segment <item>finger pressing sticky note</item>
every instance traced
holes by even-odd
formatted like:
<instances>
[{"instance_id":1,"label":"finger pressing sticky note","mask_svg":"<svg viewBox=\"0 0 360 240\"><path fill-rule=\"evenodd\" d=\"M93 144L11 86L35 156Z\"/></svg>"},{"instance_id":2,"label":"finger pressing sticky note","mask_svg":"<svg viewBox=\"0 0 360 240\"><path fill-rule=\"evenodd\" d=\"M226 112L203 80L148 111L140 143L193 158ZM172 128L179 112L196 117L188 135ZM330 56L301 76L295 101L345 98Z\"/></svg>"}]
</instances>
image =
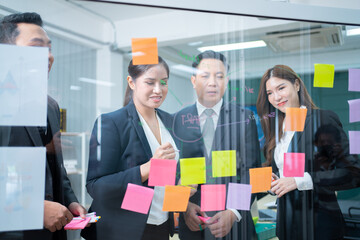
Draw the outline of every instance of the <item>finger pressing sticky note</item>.
<instances>
[{"instance_id":1,"label":"finger pressing sticky note","mask_svg":"<svg viewBox=\"0 0 360 240\"><path fill-rule=\"evenodd\" d=\"M148 185L151 186L160 186L171 185L175 185L176 171L176 167L177 163L176 160L158 159L151 159L150 162L150 169Z\"/></svg>"},{"instance_id":2,"label":"finger pressing sticky note","mask_svg":"<svg viewBox=\"0 0 360 240\"><path fill-rule=\"evenodd\" d=\"M70 221L72 222L70 222L64 226L64 230L69 230L84 229L89 222L90 222L91 218L92 217L87 217L84 219L74 219Z\"/></svg>"},{"instance_id":3,"label":"finger pressing sticky note","mask_svg":"<svg viewBox=\"0 0 360 240\"><path fill-rule=\"evenodd\" d=\"M180 186L165 186L165 191L162 211L181 212L185 212L187 208L189 200L191 188L190 187Z\"/></svg>"},{"instance_id":4,"label":"finger pressing sticky note","mask_svg":"<svg viewBox=\"0 0 360 240\"><path fill-rule=\"evenodd\" d=\"M285 131L300 131L300 132L304 130L305 121L306 119L307 109L305 108L286 108L285 128Z\"/></svg>"},{"instance_id":5,"label":"finger pressing sticky note","mask_svg":"<svg viewBox=\"0 0 360 240\"><path fill-rule=\"evenodd\" d=\"M302 177L304 176L305 162L305 153L284 153L284 161L283 176L286 177Z\"/></svg>"},{"instance_id":6,"label":"finger pressing sticky note","mask_svg":"<svg viewBox=\"0 0 360 240\"><path fill-rule=\"evenodd\" d=\"M350 150L350 154L360 154L360 131L349 131L349 140Z\"/></svg>"},{"instance_id":7,"label":"finger pressing sticky note","mask_svg":"<svg viewBox=\"0 0 360 240\"><path fill-rule=\"evenodd\" d=\"M255 168L249 169L250 179L250 184L252 187L252 193L264 192L270 190L271 186L271 182L272 168L270 167L264 167L262 168Z\"/></svg>"},{"instance_id":8,"label":"finger pressing sticky note","mask_svg":"<svg viewBox=\"0 0 360 240\"><path fill-rule=\"evenodd\" d=\"M335 65L327 64L315 64L314 67L315 68L314 73L314 87L333 88L335 71L334 66Z\"/></svg>"},{"instance_id":9,"label":"finger pressing sticky note","mask_svg":"<svg viewBox=\"0 0 360 240\"><path fill-rule=\"evenodd\" d=\"M212 151L212 171L213 177L221 177L232 176L236 176L236 151L234 150L227 150L225 151Z\"/></svg>"},{"instance_id":10,"label":"finger pressing sticky note","mask_svg":"<svg viewBox=\"0 0 360 240\"><path fill-rule=\"evenodd\" d=\"M121 208L131 211L147 214L149 210L152 200L154 194L154 190L150 188L145 187L129 183L128 184L127 189L122 203Z\"/></svg>"},{"instance_id":11,"label":"finger pressing sticky note","mask_svg":"<svg viewBox=\"0 0 360 240\"><path fill-rule=\"evenodd\" d=\"M154 64L158 64L158 56L157 39L155 38L133 38L132 41L132 55L133 65L143 65Z\"/></svg>"},{"instance_id":12,"label":"finger pressing sticky note","mask_svg":"<svg viewBox=\"0 0 360 240\"><path fill-rule=\"evenodd\" d=\"M246 210L250 210L251 194L252 185L247 184L229 183L228 188L227 201L226 208L229 209L229 208L233 209Z\"/></svg>"},{"instance_id":13,"label":"finger pressing sticky note","mask_svg":"<svg viewBox=\"0 0 360 240\"><path fill-rule=\"evenodd\" d=\"M205 159L204 157L200 157L198 158L190 158L180 159L180 167L181 181L181 185L201 184L206 183L206 174Z\"/></svg>"},{"instance_id":14,"label":"finger pressing sticky note","mask_svg":"<svg viewBox=\"0 0 360 240\"><path fill-rule=\"evenodd\" d=\"M201 211L220 211L225 210L226 187L226 185L224 184L217 184L215 185L201 185Z\"/></svg>"},{"instance_id":15,"label":"finger pressing sticky note","mask_svg":"<svg viewBox=\"0 0 360 240\"><path fill-rule=\"evenodd\" d=\"M360 91L360 69L349 69L348 72L348 91Z\"/></svg>"},{"instance_id":16,"label":"finger pressing sticky note","mask_svg":"<svg viewBox=\"0 0 360 240\"><path fill-rule=\"evenodd\" d=\"M348 100L349 108L349 123L356 122L360 121L360 99L355 99L353 100Z\"/></svg>"}]
</instances>

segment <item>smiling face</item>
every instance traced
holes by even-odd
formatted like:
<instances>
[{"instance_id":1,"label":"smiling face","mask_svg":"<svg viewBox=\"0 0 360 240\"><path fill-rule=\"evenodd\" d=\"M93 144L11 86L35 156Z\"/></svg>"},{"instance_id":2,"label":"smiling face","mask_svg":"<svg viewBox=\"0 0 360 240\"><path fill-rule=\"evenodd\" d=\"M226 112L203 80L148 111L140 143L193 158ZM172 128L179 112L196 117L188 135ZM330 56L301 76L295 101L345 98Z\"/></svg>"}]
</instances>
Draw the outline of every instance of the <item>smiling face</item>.
<instances>
[{"instance_id":1,"label":"smiling face","mask_svg":"<svg viewBox=\"0 0 360 240\"><path fill-rule=\"evenodd\" d=\"M300 107L298 92L300 88L300 86L298 80L296 80L294 84L288 80L275 77L272 77L266 81L266 90L268 98L268 100L274 107L278 109L282 112L284 113L286 112L286 108L291 107Z\"/></svg>"},{"instance_id":2,"label":"smiling face","mask_svg":"<svg viewBox=\"0 0 360 240\"><path fill-rule=\"evenodd\" d=\"M228 82L228 78L226 76L226 69L222 61L215 59L202 59L198 66L196 75L191 77L191 80L199 101L203 106L210 108L217 104L223 96Z\"/></svg>"},{"instance_id":3,"label":"smiling face","mask_svg":"<svg viewBox=\"0 0 360 240\"><path fill-rule=\"evenodd\" d=\"M165 99L168 91L168 87L167 85L168 79L168 75L165 67L161 64L152 67L148 69L145 73L140 76L135 80L128 76L128 83L130 87L133 91L133 101L137 108L142 109L152 109L160 107L160 106Z\"/></svg>"}]
</instances>

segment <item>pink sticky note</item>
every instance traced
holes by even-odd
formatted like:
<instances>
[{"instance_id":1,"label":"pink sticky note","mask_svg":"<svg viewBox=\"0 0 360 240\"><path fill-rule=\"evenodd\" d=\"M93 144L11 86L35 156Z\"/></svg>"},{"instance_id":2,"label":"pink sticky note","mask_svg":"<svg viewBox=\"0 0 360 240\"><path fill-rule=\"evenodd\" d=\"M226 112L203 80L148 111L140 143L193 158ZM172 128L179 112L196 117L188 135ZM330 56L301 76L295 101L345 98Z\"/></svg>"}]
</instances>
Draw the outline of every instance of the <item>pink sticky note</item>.
<instances>
[{"instance_id":1,"label":"pink sticky note","mask_svg":"<svg viewBox=\"0 0 360 240\"><path fill-rule=\"evenodd\" d=\"M228 188L227 202L226 206L228 210L230 208L234 209L245 210L250 210L251 194L252 186L248 184L229 183Z\"/></svg>"},{"instance_id":2,"label":"pink sticky note","mask_svg":"<svg viewBox=\"0 0 360 240\"><path fill-rule=\"evenodd\" d=\"M215 185L201 185L201 211L218 211L225 210L226 187L225 184L217 184Z\"/></svg>"},{"instance_id":3,"label":"pink sticky note","mask_svg":"<svg viewBox=\"0 0 360 240\"><path fill-rule=\"evenodd\" d=\"M87 217L84 219L74 219L69 223L64 226L64 229L67 230L84 229L91 219L91 217Z\"/></svg>"},{"instance_id":4,"label":"pink sticky note","mask_svg":"<svg viewBox=\"0 0 360 240\"><path fill-rule=\"evenodd\" d=\"M360 131L349 131L350 154L360 154Z\"/></svg>"},{"instance_id":5,"label":"pink sticky note","mask_svg":"<svg viewBox=\"0 0 360 240\"><path fill-rule=\"evenodd\" d=\"M156 186L175 185L176 173L176 168L177 164L176 160L158 159L151 159L150 166L149 180L148 185L151 186Z\"/></svg>"},{"instance_id":6,"label":"pink sticky note","mask_svg":"<svg viewBox=\"0 0 360 240\"><path fill-rule=\"evenodd\" d=\"M360 91L360 69L349 69L348 72L348 91Z\"/></svg>"},{"instance_id":7,"label":"pink sticky note","mask_svg":"<svg viewBox=\"0 0 360 240\"><path fill-rule=\"evenodd\" d=\"M349 121L350 123L360 121L360 99L355 99L353 100L348 100L349 106Z\"/></svg>"},{"instance_id":8,"label":"pink sticky note","mask_svg":"<svg viewBox=\"0 0 360 240\"><path fill-rule=\"evenodd\" d=\"M145 187L129 183L128 184L127 189L122 203L121 208L131 211L147 214L149 210L152 200L154 194L154 190L150 188Z\"/></svg>"},{"instance_id":9,"label":"pink sticky note","mask_svg":"<svg viewBox=\"0 0 360 240\"><path fill-rule=\"evenodd\" d=\"M284 177L302 177L304 176L305 162L305 153L284 153L284 164L283 173Z\"/></svg>"},{"instance_id":10,"label":"pink sticky note","mask_svg":"<svg viewBox=\"0 0 360 240\"><path fill-rule=\"evenodd\" d=\"M210 217L206 217L198 216L198 217L203 223L207 223L205 222L207 221L212 218Z\"/></svg>"}]
</instances>

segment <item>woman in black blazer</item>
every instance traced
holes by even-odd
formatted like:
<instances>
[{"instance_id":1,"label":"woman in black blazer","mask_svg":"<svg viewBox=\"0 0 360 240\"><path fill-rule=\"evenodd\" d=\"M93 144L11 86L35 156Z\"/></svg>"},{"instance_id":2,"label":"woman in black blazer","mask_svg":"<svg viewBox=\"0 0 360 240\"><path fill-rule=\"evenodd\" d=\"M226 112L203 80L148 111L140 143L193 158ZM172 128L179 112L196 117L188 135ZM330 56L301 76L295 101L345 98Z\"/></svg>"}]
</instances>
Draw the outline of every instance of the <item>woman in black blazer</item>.
<instances>
[{"instance_id":1,"label":"woman in black blazer","mask_svg":"<svg viewBox=\"0 0 360 240\"><path fill-rule=\"evenodd\" d=\"M276 110L276 118L264 118L261 122L265 137L264 153L266 160L264 166L273 166L273 181L270 188L278 197L277 236L281 239L316 239L343 239L345 227L343 217L336 198L335 191L357 187L359 183L359 162L357 157L349 154L348 140L338 116L332 111L321 110L316 107L306 89L302 80L290 67L283 65L278 65L266 71L261 80L257 104L257 110L260 118ZM284 153L305 153L305 172L304 177L283 177ZM303 132L284 131L286 114L286 107L299 108L308 108Z\"/></svg>"},{"instance_id":2,"label":"woman in black blazer","mask_svg":"<svg viewBox=\"0 0 360 240\"><path fill-rule=\"evenodd\" d=\"M95 123L90 142L90 151L87 181L87 191L93 199L90 211L94 211L103 218L99 221L83 231L81 235L87 239L129 239L133 240L156 239L168 239L173 229L173 216L167 212L162 212L159 206L163 197L161 187L155 187L155 193L149 214L143 214L122 209L121 206L128 183L135 184L148 187L148 180L151 158L164 159L174 159L178 158L174 141L168 130L172 125L172 119L169 114L158 109L167 96L167 83L169 76L169 68L165 61L159 56L159 63L154 65L133 65L131 60L128 69L129 75L127 79L128 85L125 98L124 107L116 111L101 115ZM153 202L156 197L158 205Z\"/></svg>"}]
</instances>

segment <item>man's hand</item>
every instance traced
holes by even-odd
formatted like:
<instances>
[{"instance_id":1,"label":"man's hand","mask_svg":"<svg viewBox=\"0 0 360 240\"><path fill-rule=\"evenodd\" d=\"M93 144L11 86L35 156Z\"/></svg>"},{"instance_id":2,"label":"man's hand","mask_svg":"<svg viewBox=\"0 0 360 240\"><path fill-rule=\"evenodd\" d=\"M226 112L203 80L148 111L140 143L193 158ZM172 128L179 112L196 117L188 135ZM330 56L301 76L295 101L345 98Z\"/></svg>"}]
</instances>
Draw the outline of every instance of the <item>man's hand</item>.
<instances>
[{"instance_id":1,"label":"man's hand","mask_svg":"<svg viewBox=\"0 0 360 240\"><path fill-rule=\"evenodd\" d=\"M206 222L206 223L210 230L211 234L215 236L216 238L220 238L226 236L230 231L236 219L236 215L230 210L227 210L219 212Z\"/></svg>"},{"instance_id":2,"label":"man's hand","mask_svg":"<svg viewBox=\"0 0 360 240\"><path fill-rule=\"evenodd\" d=\"M70 207L68 207L71 213L75 216L80 216L82 218L86 218L87 211L83 206L76 202L72 202L69 206ZM88 227L92 224L89 223L85 226Z\"/></svg>"},{"instance_id":3,"label":"man's hand","mask_svg":"<svg viewBox=\"0 0 360 240\"><path fill-rule=\"evenodd\" d=\"M205 216L206 215L202 212L201 211L199 206L193 203L189 202L188 205L187 210L184 214L185 223L191 231L199 231L200 229L199 225L201 225L202 230L206 228L205 224L199 219L197 213L201 215L201 216Z\"/></svg>"},{"instance_id":4,"label":"man's hand","mask_svg":"<svg viewBox=\"0 0 360 240\"><path fill-rule=\"evenodd\" d=\"M44 200L44 227L49 230L49 231L54 232L57 230L61 230L63 226L64 226L72 220L73 216L69 210L64 206L56 202L55 202Z\"/></svg>"}]
</instances>

